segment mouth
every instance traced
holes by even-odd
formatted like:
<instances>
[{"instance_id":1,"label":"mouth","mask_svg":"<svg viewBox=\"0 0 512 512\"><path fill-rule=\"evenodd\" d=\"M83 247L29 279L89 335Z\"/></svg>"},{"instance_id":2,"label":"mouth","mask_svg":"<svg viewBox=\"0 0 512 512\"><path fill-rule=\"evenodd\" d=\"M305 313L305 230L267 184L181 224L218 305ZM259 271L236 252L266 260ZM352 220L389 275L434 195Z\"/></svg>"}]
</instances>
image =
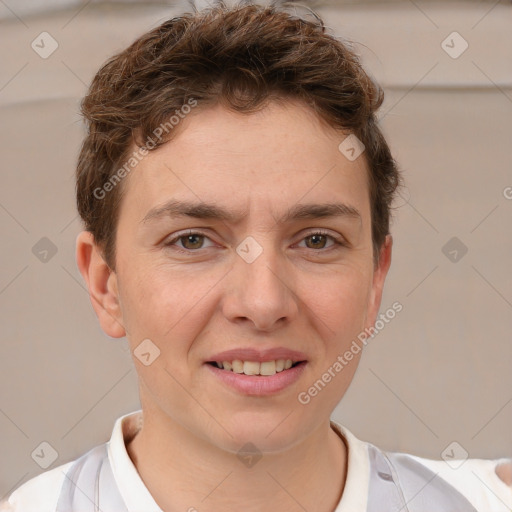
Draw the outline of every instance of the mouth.
<instances>
[{"instance_id":1,"label":"mouth","mask_svg":"<svg viewBox=\"0 0 512 512\"><path fill-rule=\"evenodd\" d=\"M299 365L303 365L307 362L304 360L296 361L289 359L275 359L277 360L263 361L265 362L236 360L228 361L208 361L207 364L224 371L236 374L243 374L249 376L256 376L263 377L272 376L279 373L284 372Z\"/></svg>"},{"instance_id":2,"label":"mouth","mask_svg":"<svg viewBox=\"0 0 512 512\"><path fill-rule=\"evenodd\" d=\"M238 360L229 361L208 361L204 366L209 369L214 379L229 389L245 396L260 397L276 395L295 385L303 373L308 362L304 360L279 359L268 361Z\"/></svg>"}]
</instances>

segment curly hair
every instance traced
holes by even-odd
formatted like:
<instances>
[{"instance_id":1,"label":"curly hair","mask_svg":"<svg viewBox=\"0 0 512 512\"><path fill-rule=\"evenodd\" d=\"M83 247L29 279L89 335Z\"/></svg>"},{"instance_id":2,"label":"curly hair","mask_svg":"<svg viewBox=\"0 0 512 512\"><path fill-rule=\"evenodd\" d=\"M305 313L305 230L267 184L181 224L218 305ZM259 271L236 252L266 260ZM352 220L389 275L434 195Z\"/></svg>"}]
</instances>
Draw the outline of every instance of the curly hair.
<instances>
[{"instance_id":1,"label":"curly hair","mask_svg":"<svg viewBox=\"0 0 512 512\"><path fill-rule=\"evenodd\" d=\"M378 261L379 251L389 231L391 205L401 177L386 141L378 125L375 113L383 102L384 92L367 74L348 44L328 34L321 18L306 19L277 6L239 5L228 9L222 2L214 7L173 17L139 38L123 51L112 57L97 72L80 106L88 130L78 158L76 177L76 195L78 211L88 231L92 233L109 267L115 269L115 241L119 210L124 188L122 178L128 171L126 162L134 145L140 146L143 140L153 140L152 147L143 146L144 151L151 151L170 140L175 131L159 129L174 113L178 114L187 105L194 104L196 109L221 104L234 111L250 114L264 107L271 100L299 99L331 126L355 134L364 145L368 174L374 260Z\"/></svg>"}]
</instances>

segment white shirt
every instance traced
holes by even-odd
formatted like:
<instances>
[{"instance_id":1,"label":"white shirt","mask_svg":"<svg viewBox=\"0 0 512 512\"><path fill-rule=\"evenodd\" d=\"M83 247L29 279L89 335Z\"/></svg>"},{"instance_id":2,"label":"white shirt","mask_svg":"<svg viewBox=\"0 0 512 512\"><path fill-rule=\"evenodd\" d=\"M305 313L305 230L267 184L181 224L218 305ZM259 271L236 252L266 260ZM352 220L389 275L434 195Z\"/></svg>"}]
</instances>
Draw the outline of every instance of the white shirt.
<instances>
[{"instance_id":1,"label":"white shirt","mask_svg":"<svg viewBox=\"0 0 512 512\"><path fill-rule=\"evenodd\" d=\"M414 460L435 473L459 492L480 512L510 512L512 508L512 488L506 485L495 473L496 464L510 459L491 460L467 459L458 469L454 469L443 460L432 460L404 454L408 460ZM126 450L126 443L130 441L138 430L142 419L142 411L135 411L116 420L110 440L107 444L108 457L117 489L129 512L162 512L144 484ZM334 429L344 439L348 449L348 460L345 486L341 499L334 512L366 512L368 503L368 494L370 487L370 463L369 450L372 445L356 438L349 430L334 422L330 422ZM28 481L12 493L0 509L12 512L55 512L66 474L75 461L70 462L48 471Z\"/></svg>"}]
</instances>

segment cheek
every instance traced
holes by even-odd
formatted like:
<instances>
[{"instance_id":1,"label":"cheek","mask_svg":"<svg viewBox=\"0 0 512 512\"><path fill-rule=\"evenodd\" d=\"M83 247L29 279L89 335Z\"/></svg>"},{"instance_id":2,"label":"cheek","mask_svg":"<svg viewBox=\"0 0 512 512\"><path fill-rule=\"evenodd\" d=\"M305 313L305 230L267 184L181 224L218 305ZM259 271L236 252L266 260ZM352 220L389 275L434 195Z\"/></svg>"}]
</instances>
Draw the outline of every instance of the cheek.
<instances>
[{"instance_id":1,"label":"cheek","mask_svg":"<svg viewBox=\"0 0 512 512\"><path fill-rule=\"evenodd\" d=\"M332 273L321 280L316 279L314 285L311 279L304 279L302 297L305 303L320 320L324 327L323 329L330 333L331 337L338 342L360 332L363 328L365 323L370 286L370 279L368 273L354 267L350 268L346 267L340 272Z\"/></svg>"},{"instance_id":2,"label":"cheek","mask_svg":"<svg viewBox=\"0 0 512 512\"><path fill-rule=\"evenodd\" d=\"M204 309L208 304L208 292L218 279L211 279L203 275L199 278L184 270L145 265L143 271L135 270L125 275L123 291L123 317L133 344L140 339L148 338L153 339L164 350L171 344L174 351L187 351L187 345L202 327L202 320L208 318L204 313Z\"/></svg>"},{"instance_id":3,"label":"cheek","mask_svg":"<svg viewBox=\"0 0 512 512\"><path fill-rule=\"evenodd\" d=\"M143 272L133 272L124 281L123 316L129 332L128 336L134 362L141 384L145 389L145 393L151 395L158 401L164 403L169 401L185 410L189 407L182 386L188 386L189 378L189 369L187 362L193 341L204 327L203 322L207 317L202 310L201 298L204 298L208 288L208 281L200 287L201 280L195 279L172 272L146 266ZM158 354L148 365L138 356L148 352ZM148 350L148 342L142 340L151 340Z\"/></svg>"},{"instance_id":4,"label":"cheek","mask_svg":"<svg viewBox=\"0 0 512 512\"><path fill-rule=\"evenodd\" d=\"M215 285L219 284L218 272L199 272L191 268L177 268L141 262L131 268L125 267L120 292L125 325L134 341L148 337L167 341L178 337L182 341L191 340L204 327L215 306L211 300L215 296L217 301L221 298L215 293ZM299 309L305 308L304 313L313 322L318 319L317 328L325 331L326 337L343 337L363 329L371 281L371 273L365 267L354 264L345 264L336 268L326 269L320 273L301 271L289 280L296 283L290 300L299 300Z\"/></svg>"}]
</instances>

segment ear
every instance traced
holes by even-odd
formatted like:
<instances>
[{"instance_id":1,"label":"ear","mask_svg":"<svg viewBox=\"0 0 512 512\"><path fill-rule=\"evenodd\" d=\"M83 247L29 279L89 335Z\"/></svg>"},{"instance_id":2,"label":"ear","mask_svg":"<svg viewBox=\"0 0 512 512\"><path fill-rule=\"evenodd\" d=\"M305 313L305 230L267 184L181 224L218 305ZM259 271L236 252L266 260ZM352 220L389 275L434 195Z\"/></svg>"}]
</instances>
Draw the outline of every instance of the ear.
<instances>
[{"instance_id":1,"label":"ear","mask_svg":"<svg viewBox=\"0 0 512 512\"><path fill-rule=\"evenodd\" d=\"M377 315L380 307L385 280L391 263L391 259L393 239L391 235L387 235L384 242L381 247L379 253L379 260L375 269L374 270L372 286L369 296L366 323L365 328L369 328L373 326L377 318Z\"/></svg>"},{"instance_id":2,"label":"ear","mask_svg":"<svg viewBox=\"0 0 512 512\"><path fill-rule=\"evenodd\" d=\"M109 337L118 338L127 335L123 323L119 299L116 273L110 269L104 260L100 249L96 244L92 233L88 231L82 231L76 239L76 257L78 267L87 285L92 305L99 320L102 329Z\"/></svg>"}]
</instances>

